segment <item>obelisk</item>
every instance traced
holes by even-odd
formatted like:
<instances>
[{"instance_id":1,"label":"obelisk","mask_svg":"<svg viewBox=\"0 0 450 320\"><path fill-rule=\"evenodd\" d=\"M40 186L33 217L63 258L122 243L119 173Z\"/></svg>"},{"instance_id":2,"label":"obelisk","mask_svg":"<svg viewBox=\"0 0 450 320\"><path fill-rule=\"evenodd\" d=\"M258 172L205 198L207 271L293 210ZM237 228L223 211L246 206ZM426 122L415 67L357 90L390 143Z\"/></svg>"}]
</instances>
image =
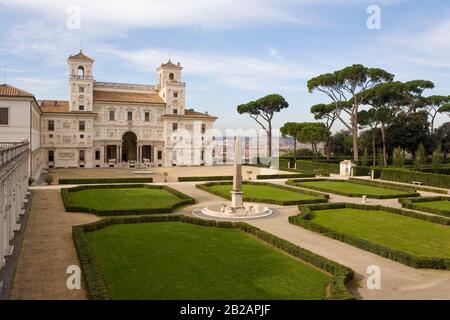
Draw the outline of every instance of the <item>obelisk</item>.
<instances>
[{"instance_id":1,"label":"obelisk","mask_svg":"<svg viewBox=\"0 0 450 320\"><path fill-rule=\"evenodd\" d=\"M235 211L244 208L243 203L242 180L242 168L241 157L242 159L241 147L240 136L236 136L234 143L234 151L233 184L233 188L231 192L232 198L231 209Z\"/></svg>"}]
</instances>

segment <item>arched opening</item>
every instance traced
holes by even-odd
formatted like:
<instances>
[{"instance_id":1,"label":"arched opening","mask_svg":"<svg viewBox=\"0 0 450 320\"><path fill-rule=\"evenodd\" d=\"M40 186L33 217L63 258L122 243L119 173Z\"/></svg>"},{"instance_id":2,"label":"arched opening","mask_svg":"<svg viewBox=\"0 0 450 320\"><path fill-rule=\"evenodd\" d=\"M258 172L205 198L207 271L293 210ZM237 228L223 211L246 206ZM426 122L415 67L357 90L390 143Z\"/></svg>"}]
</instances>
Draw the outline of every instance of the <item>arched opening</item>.
<instances>
[{"instance_id":1,"label":"arched opening","mask_svg":"<svg viewBox=\"0 0 450 320\"><path fill-rule=\"evenodd\" d=\"M81 77L84 77L84 68L83 66L79 66L77 70L77 75Z\"/></svg>"},{"instance_id":2,"label":"arched opening","mask_svg":"<svg viewBox=\"0 0 450 320\"><path fill-rule=\"evenodd\" d=\"M137 159L137 138L136 134L130 131L124 134L122 138L122 160L125 162L132 161L136 161Z\"/></svg>"},{"instance_id":3,"label":"arched opening","mask_svg":"<svg viewBox=\"0 0 450 320\"><path fill-rule=\"evenodd\" d=\"M170 80L174 80L174 75L175 74L171 73L170 72L169 77Z\"/></svg>"}]
</instances>

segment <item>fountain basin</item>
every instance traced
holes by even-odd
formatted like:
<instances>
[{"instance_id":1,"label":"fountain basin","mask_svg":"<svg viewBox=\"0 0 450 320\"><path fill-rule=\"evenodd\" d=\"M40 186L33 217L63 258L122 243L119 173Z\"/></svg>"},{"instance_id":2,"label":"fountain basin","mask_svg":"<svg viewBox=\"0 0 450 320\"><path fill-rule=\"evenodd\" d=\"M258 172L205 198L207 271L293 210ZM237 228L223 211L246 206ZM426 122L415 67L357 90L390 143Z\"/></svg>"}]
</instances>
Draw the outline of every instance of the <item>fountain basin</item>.
<instances>
[{"instance_id":1,"label":"fountain basin","mask_svg":"<svg viewBox=\"0 0 450 320\"><path fill-rule=\"evenodd\" d=\"M266 217L271 215L275 212L266 206L255 204L247 203L241 208L232 209L229 203L216 203L203 208L197 209L193 211L194 215L206 216L211 217L219 218L236 219L252 219Z\"/></svg>"}]
</instances>

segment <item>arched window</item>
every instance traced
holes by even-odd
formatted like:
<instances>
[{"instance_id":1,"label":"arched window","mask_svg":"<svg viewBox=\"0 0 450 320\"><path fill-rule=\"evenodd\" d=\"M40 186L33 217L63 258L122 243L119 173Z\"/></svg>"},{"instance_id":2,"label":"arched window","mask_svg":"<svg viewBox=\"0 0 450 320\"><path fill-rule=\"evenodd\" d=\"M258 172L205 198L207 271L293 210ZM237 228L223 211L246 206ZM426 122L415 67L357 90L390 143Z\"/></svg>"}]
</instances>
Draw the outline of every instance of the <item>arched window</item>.
<instances>
[{"instance_id":1,"label":"arched window","mask_svg":"<svg viewBox=\"0 0 450 320\"><path fill-rule=\"evenodd\" d=\"M77 70L77 75L81 77L84 77L84 68L83 66L79 66Z\"/></svg>"},{"instance_id":2,"label":"arched window","mask_svg":"<svg viewBox=\"0 0 450 320\"><path fill-rule=\"evenodd\" d=\"M171 73L170 72L169 77L170 80L174 80L174 75L175 74Z\"/></svg>"}]
</instances>

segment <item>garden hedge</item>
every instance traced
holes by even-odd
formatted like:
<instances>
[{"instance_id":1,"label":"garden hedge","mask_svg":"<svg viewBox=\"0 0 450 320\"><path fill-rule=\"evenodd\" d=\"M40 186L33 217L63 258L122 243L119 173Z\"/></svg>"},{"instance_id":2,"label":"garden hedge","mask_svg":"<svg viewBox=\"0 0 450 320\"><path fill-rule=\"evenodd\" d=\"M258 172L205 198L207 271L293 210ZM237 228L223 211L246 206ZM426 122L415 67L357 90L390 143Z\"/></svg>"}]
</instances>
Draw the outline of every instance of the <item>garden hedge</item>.
<instances>
[{"instance_id":1,"label":"garden hedge","mask_svg":"<svg viewBox=\"0 0 450 320\"><path fill-rule=\"evenodd\" d=\"M189 177L178 177L178 181L180 182L199 181L221 181L226 180L228 181L233 180L233 176L193 176Z\"/></svg>"},{"instance_id":2,"label":"garden hedge","mask_svg":"<svg viewBox=\"0 0 450 320\"><path fill-rule=\"evenodd\" d=\"M349 193L338 191L333 190L333 191L328 190L328 189L315 186L306 185L302 184L305 182L328 181L336 182L349 183L349 182L364 185L370 185L370 184L358 179L347 180L325 179L309 179L297 180L289 180L285 182L288 185L296 186L298 187L310 189L322 192L335 194L350 197L358 197L367 196L367 198L380 199L404 198L409 197L417 197L421 195L414 191L400 187L393 186L388 188L404 192L410 192L408 193L401 194L383 195L370 195L362 193ZM382 187L381 184L377 186Z\"/></svg>"},{"instance_id":3,"label":"garden hedge","mask_svg":"<svg viewBox=\"0 0 450 320\"><path fill-rule=\"evenodd\" d=\"M343 300L354 299L346 287L353 280L354 274L353 270L302 248L251 225L241 222L214 221L179 215L155 215L152 216L116 217L104 219L90 224L73 227L72 232L73 237L78 256L84 273L88 292L90 299L97 300L104 300L109 299L108 291L95 255L86 237L86 233L98 230L116 224L139 223L164 222L179 222L188 223L205 226L224 228L235 228L252 235L272 246L287 253L332 275L330 282L330 297L327 299Z\"/></svg>"},{"instance_id":4,"label":"garden hedge","mask_svg":"<svg viewBox=\"0 0 450 320\"><path fill-rule=\"evenodd\" d=\"M296 188L287 187L287 186L273 184L265 182L256 182L244 181L243 184L260 185L264 185L280 189L287 190L303 194L314 196L319 199L299 200L284 200L264 199L247 197L244 192L244 201L249 202L267 203L285 206L294 205L306 204L319 203L324 203L328 202L328 195L306 190L300 190ZM226 199L231 200L231 194L224 196L222 193L211 190L209 187L216 185L222 185L231 184L228 182L210 182L212 183L200 184L195 185L197 188L210 193L217 195Z\"/></svg>"},{"instance_id":5,"label":"garden hedge","mask_svg":"<svg viewBox=\"0 0 450 320\"><path fill-rule=\"evenodd\" d=\"M297 174L273 174L261 175L257 175L257 179L276 179L303 178L311 178L315 177L315 174L313 173L299 173Z\"/></svg>"},{"instance_id":6,"label":"garden hedge","mask_svg":"<svg viewBox=\"0 0 450 320\"><path fill-rule=\"evenodd\" d=\"M447 194L448 192L447 190L443 189L437 189L429 187L423 186L413 185L407 186L409 185L403 185L393 182L389 182L377 180L371 180L354 178L350 177L349 181L367 185L375 186L384 187L406 191L410 191L414 192L418 191L418 190L427 192Z\"/></svg>"},{"instance_id":7,"label":"garden hedge","mask_svg":"<svg viewBox=\"0 0 450 320\"><path fill-rule=\"evenodd\" d=\"M371 169L370 167L360 166L354 166L352 169L352 175L355 176L371 176Z\"/></svg>"},{"instance_id":8,"label":"garden hedge","mask_svg":"<svg viewBox=\"0 0 450 320\"><path fill-rule=\"evenodd\" d=\"M103 178L81 179L59 179L58 182L60 184L98 184L119 183L152 183L154 178L150 178L146 177L144 178Z\"/></svg>"},{"instance_id":9,"label":"garden hedge","mask_svg":"<svg viewBox=\"0 0 450 320\"><path fill-rule=\"evenodd\" d=\"M383 180L403 182L406 183L411 183L412 181L416 181L421 182L425 185L430 186L441 188L450 188L450 176L441 174L427 173L404 169L396 168L375 168L375 176Z\"/></svg>"},{"instance_id":10,"label":"garden hedge","mask_svg":"<svg viewBox=\"0 0 450 320\"><path fill-rule=\"evenodd\" d=\"M100 216L129 215L137 215L154 214L171 213L177 208L195 203L195 199L187 195L167 186L149 185L142 184L126 185L120 185L117 184L113 185L92 185L80 186L72 188L61 188L61 195L66 212L80 212L91 213ZM123 210L102 210L77 206L73 202L70 193L73 192L92 189L111 189L114 188L139 188L158 189L162 189L172 194L181 200L172 206L157 208L121 209Z\"/></svg>"},{"instance_id":11,"label":"garden hedge","mask_svg":"<svg viewBox=\"0 0 450 320\"><path fill-rule=\"evenodd\" d=\"M450 201L450 197L442 197L437 196L439 197L428 197L414 198L398 199L401 204L403 208L425 212L426 212L443 216L450 217L450 210L443 210L439 209L416 205L416 203L424 202L441 201Z\"/></svg>"},{"instance_id":12,"label":"garden hedge","mask_svg":"<svg viewBox=\"0 0 450 320\"><path fill-rule=\"evenodd\" d=\"M326 174L339 174L340 170L340 166L339 164L327 163L308 161L302 160L297 160L297 169L304 171L311 172L322 172Z\"/></svg>"},{"instance_id":13,"label":"garden hedge","mask_svg":"<svg viewBox=\"0 0 450 320\"><path fill-rule=\"evenodd\" d=\"M376 206L346 203L333 203L329 204L302 206L299 207L300 215L289 217L289 223L300 226L306 229L321 233L328 237L338 240L379 255L415 268L422 268L443 269L450 270L450 258L430 257L415 256L408 253L381 245L368 240L361 239L352 235L336 231L332 229L315 223L311 220L314 215L314 211L331 209L348 208L363 210L373 210L384 211L405 216L445 225L450 225L450 220L436 216L430 216L410 211L377 205Z\"/></svg>"}]
</instances>

